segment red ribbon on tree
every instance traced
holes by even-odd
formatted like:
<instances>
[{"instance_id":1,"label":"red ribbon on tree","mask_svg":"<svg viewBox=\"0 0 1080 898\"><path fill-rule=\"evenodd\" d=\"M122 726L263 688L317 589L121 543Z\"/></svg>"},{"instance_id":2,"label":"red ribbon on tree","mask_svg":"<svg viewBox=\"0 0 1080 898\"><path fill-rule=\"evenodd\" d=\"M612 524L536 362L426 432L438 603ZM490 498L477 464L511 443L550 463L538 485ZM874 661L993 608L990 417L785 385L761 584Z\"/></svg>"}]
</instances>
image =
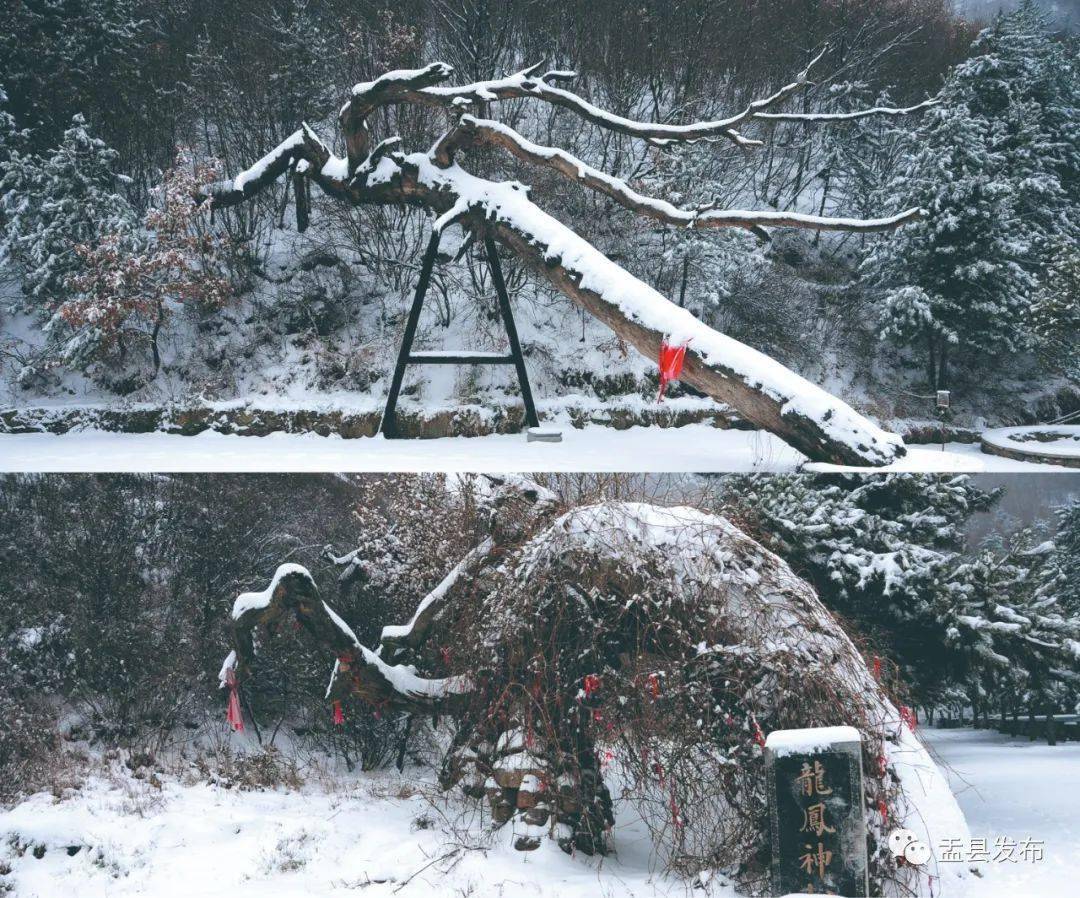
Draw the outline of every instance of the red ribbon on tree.
<instances>
[{"instance_id":1,"label":"red ribbon on tree","mask_svg":"<svg viewBox=\"0 0 1080 898\"><path fill-rule=\"evenodd\" d=\"M756 718L751 718L753 730L754 740L760 747L764 748L766 744L766 740Z\"/></svg>"},{"instance_id":2,"label":"red ribbon on tree","mask_svg":"<svg viewBox=\"0 0 1080 898\"><path fill-rule=\"evenodd\" d=\"M344 719L342 707L340 700L333 700L333 723L336 725L344 725Z\"/></svg>"},{"instance_id":3,"label":"red ribbon on tree","mask_svg":"<svg viewBox=\"0 0 1080 898\"><path fill-rule=\"evenodd\" d=\"M887 826L888 818L888 811L886 803L884 799L879 799L878 804L878 810L882 817L882 824Z\"/></svg>"},{"instance_id":4,"label":"red ribbon on tree","mask_svg":"<svg viewBox=\"0 0 1080 898\"><path fill-rule=\"evenodd\" d=\"M880 680L882 669L881 657L875 655L873 658L873 676L875 680Z\"/></svg>"},{"instance_id":5,"label":"red ribbon on tree","mask_svg":"<svg viewBox=\"0 0 1080 898\"><path fill-rule=\"evenodd\" d=\"M877 757L877 774L879 778L884 778L887 771L887 762L885 756L882 754Z\"/></svg>"},{"instance_id":6,"label":"red ribbon on tree","mask_svg":"<svg viewBox=\"0 0 1080 898\"><path fill-rule=\"evenodd\" d=\"M233 727L234 731L240 732L244 730L244 724L238 694L238 687L234 670L230 668L226 674L226 684L229 690L229 696L227 708L227 721Z\"/></svg>"},{"instance_id":7,"label":"red ribbon on tree","mask_svg":"<svg viewBox=\"0 0 1080 898\"><path fill-rule=\"evenodd\" d=\"M601 682L599 676L592 674L584 676L583 686L583 690L586 698L590 697L591 695L599 690Z\"/></svg>"},{"instance_id":8,"label":"red ribbon on tree","mask_svg":"<svg viewBox=\"0 0 1080 898\"><path fill-rule=\"evenodd\" d=\"M913 733L916 729L916 722L915 715L912 709L906 705L899 708L901 719L909 728Z\"/></svg>"},{"instance_id":9,"label":"red ribbon on tree","mask_svg":"<svg viewBox=\"0 0 1080 898\"><path fill-rule=\"evenodd\" d=\"M660 693L660 681L658 676L655 672L648 675L648 686L650 694L654 699L659 697Z\"/></svg>"},{"instance_id":10,"label":"red ribbon on tree","mask_svg":"<svg viewBox=\"0 0 1080 898\"><path fill-rule=\"evenodd\" d=\"M680 379L687 349L687 345L673 346L665 340L661 344L659 356L659 373L660 383L658 401L662 400L668 383Z\"/></svg>"},{"instance_id":11,"label":"red ribbon on tree","mask_svg":"<svg viewBox=\"0 0 1080 898\"><path fill-rule=\"evenodd\" d=\"M683 828L684 823L677 803L674 786L672 782L670 793L670 808L673 825L678 829Z\"/></svg>"}]
</instances>

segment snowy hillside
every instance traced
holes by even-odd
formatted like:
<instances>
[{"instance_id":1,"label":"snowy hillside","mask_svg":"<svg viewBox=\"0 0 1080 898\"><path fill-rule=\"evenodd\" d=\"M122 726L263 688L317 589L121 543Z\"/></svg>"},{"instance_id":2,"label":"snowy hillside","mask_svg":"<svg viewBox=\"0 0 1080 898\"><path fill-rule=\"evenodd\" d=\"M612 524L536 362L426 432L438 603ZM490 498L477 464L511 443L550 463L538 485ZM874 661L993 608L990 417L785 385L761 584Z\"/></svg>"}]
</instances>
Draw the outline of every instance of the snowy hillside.
<instances>
[{"instance_id":1,"label":"snowy hillside","mask_svg":"<svg viewBox=\"0 0 1080 898\"><path fill-rule=\"evenodd\" d=\"M983 39L942 0L822 5L808 22L797 4L773 2L764 16L747 0L723 0L700 13L662 3L630 32L617 0L579 32L571 7L535 22L528 8L506 7L500 39L489 32L485 2L455 17L421 10L417 20L298 1L269 16L261 36L243 35L208 7L178 22L167 5L148 0L146 21L97 2L87 14L107 39L108 69L87 82L84 57L102 56L83 28L20 8L0 45L0 215L0 405L77 416L89 406L170 414L177 407L221 403L377 409L386 396L428 237L436 221L445 234L417 331L416 350L502 352L506 345L481 231L497 241L535 395L555 408L592 406L616 425L648 424L663 343L687 355L669 395L707 396L708 414L737 413L814 457L871 465L893 460L898 448L875 425L931 417L937 389L950 389L952 421L968 427L1049 421L1080 407L1074 367L1077 207L1075 117L1080 89L1073 57L1042 20L1025 8ZM406 375L401 406L437 435L447 435L447 409L474 405L504 416L519 400L511 369L429 364ZM718 67L714 51L739 21L741 39ZM41 35L64 34L53 66ZM1010 82L1008 108L998 108L999 78ZM476 33L495 41L481 50L471 42Z\"/></svg>"}]
</instances>

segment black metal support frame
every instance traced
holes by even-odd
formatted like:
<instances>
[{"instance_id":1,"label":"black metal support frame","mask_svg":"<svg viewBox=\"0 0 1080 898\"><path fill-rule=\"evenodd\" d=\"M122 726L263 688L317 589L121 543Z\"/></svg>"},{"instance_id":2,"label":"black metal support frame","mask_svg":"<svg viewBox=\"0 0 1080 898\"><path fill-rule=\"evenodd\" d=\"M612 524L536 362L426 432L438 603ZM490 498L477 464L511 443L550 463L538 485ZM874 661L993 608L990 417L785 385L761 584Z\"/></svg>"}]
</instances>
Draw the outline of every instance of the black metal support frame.
<instances>
[{"instance_id":1,"label":"black metal support frame","mask_svg":"<svg viewBox=\"0 0 1080 898\"><path fill-rule=\"evenodd\" d=\"M485 235L484 241L488 260L509 345L509 352L505 354L485 352L411 352L424 301L438 252L441 234L434 232L425 252L413 302L408 318L380 428L386 438L400 438L396 418L396 408L403 382L406 367L411 364L515 365L522 395L527 427L538 427L539 423L514 320L495 244L490 235Z\"/></svg>"}]
</instances>

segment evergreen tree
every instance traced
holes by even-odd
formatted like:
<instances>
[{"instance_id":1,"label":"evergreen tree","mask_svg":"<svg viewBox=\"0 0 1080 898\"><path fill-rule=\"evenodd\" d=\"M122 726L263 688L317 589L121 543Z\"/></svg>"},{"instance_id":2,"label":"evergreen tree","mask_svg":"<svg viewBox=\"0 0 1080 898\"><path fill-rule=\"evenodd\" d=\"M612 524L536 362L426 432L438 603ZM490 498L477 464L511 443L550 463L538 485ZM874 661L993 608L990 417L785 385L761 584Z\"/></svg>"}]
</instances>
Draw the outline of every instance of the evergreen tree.
<instances>
[{"instance_id":1,"label":"evergreen tree","mask_svg":"<svg viewBox=\"0 0 1080 898\"><path fill-rule=\"evenodd\" d=\"M967 693L974 708L997 705L1001 712L1025 710L1031 715L1055 713L1075 701L1076 688L1080 681L1080 612L1060 594L1060 583L1054 572L1059 554L1054 541L1041 539L1035 530L1025 529L985 546L971 558L960 563L953 573L953 604L943 621L949 645L962 662Z\"/></svg>"},{"instance_id":2,"label":"evergreen tree","mask_svg":"<svg viewBox=\"0 0 1080 898\"><path fill-rule=\"evenodd\" d=\"M882 337L917 347L923 354L927 379L935 389L947 386L952 362L983 369L995 358L1026 351L1034 344L1028 323L1031 303L1055 240L1080 233L1080 215L1073 195L1078 143L1080 82L1075 65L1047 33L1045 21L1029 3L1016 12L1002 17L975 42L976 55L952 70L936 105L909 139L909 148L889 189L894 207L920 206L928 211L930 219L879 244L864 263L870 281L884 290Z\"/></svg>"},{"instance_id":3,"label":"evergreen tree","mask_svg":"<svg viewBox=\"0 0 1080 898\"><path fill-rule=\"evenodd\" d=\"M64 294L69 277L79 268L78 246L94 244L102 233L121 234L134 239L137 218L123 191L127 180L116 171L117 153L89 133L84 118L76 114L61 144L49 158L22 155L12 159L0 183L0 191L5 197L7 230L0 248L0 256L14 262L22 275L24 291L38 310L49 312Z\"/></svg>"},{"instance_id":4,"label":"evergreen tree","mask_svg":"<svg viewBox=\"0 0 1080 898\"><path fill-rule=\"evenodd\" d=\"M7 110L8 97L2 86L0 86L0 173L6 170L20 157L20 153L26 142L27 132L18 128L14 118ZM0 174L0 226L6 231L7 208L9 204L5 201L11 189L5 186L5 178Z\"/></svg>"},{"instance_id":5,"label":"evergreen tree","mask_svg":"<svg viewBox=\"0 0 1080 898\"><path fill-rule=\"evenodd\" d=\"M1041 540L1027 529L973 551L966 548L965 525L973 513L991 508L999 493L978 488L966 477L891 476L869 479L830 476L753 477L732 492L733 513L817 586L823 601L896 661L902 682L918 703L931 706L949 702L959 690L979 712L1003 700L1039 713L1066 705L1080 681L1080 606L1073 584L1080 573L1080 504L1061 512L1057 541Z\"/></svg>"},{"instance_id":6,"label":"evergreen tree","mask_svg":"<svg viewBox=\"0 0 1080 898\"><path fill-rule=\"evenodd\" d=\"M901 474L875 478L786 476L752 477L731 492L736 502L735 514L764 542L816 585L824 602L891 655L899 665L901 678L924 703L932 703L950 683L963 682L963 662L950 649L944 623L960 591L951 574L964 545L964 526L973 513L990 508L999 494L977 488L968 477L919 477Z\"/></svg>"},{"instance_id":7,"label":"evergreen tree","mask_svg":"<svg viewBox=\"0 0 1080 898\"><path fill-rule=\"evenodd\" d=\"M1080 354L1076 350L1077 336L1080 332L1080 253L1073 244L1069 244L1062 247L1048 266L1044 282L1032 307L1031 327L1038 340L1038 353L1049 369L1059 371L1071 379L1080 382Z\"/></svg>"},{"instance_id":8,"label":"evergreen tree","mask_svg":"<svg viewBox=\"0 0 1080 898\"><path fill-rule=\"evenodd\" d=\"M1052 604L1061 609L1065 615L1080 616L1080 500L1074 499L1054 510L1057 530L1052 544L1053 550L1048 556L1047 563L1038 576L1034 600L1044 604ZM1080 656L1080 644L1074 649Z\"/></svg>"},{"instance_id":9,"label":"evergreen tree","mask_svg":"<svg viewBox=\"0 0 1080 898\"><path fill-rule=\"evenodd\" d=\"M14 118L7 109L8 103L8 97L2 85L0 85L0 163L7 163L13 153L21 147L27 136L27 132L18 128Z\"/></svg>"}]
</instances>

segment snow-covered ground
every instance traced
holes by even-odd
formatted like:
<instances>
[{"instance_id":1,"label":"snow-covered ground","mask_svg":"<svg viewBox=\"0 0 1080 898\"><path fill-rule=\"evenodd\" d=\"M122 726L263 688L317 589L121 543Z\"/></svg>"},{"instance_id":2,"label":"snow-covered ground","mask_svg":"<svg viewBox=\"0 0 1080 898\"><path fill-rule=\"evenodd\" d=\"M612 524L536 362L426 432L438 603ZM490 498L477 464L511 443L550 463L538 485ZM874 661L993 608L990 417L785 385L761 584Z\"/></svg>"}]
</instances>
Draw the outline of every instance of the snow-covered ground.
<instances>
[{"instance_id":1,"label":"snow-covered ground","mask_svg":"<svg viewBox=\"0 0 1080 898\"><path fill-rule=\"evenodd\" d=\"M567 856L549 839L532 854L514 851L509 827L490 834L486 824L457 827L458 808L431 803L407 781L392 774L359 774L330 788L244 792L212 786L165 782L161 789L126 777L93 779L78 793L60 802L44 792L0 817L0 861L14 868L8 878L20 898L152 896L156 898L278 898L359 893L372 898L456 898L502 898L518 894L542 898L678 898L735 895L721 878L713 877L707 890L691 891L689 884L654 871L649 840L639 821L620 820L613 835L618 855L600 860ZM20 858L9 843L13 836L25 849Z\"/></svg>"},{"instance_id":2,"label":"snow-covered ground","mask_svg":"<svg viewBox=\"0 0 1080 898\"><path fill-rule=\"evenodd\" d=\"M527 442L524 434L390 441L381 437L352 439L302 434L275 433L265 437L225 435L209 432L192 437L157 433L132 434L87 430L60 435L46 434L0 435L0 471L189 471L561 471L782 472L796 470L806 462L802 455L769 433L717 429L701 423L678 428L634 427L623 431L594 424L579 430L564 426L562 443ZM886 470L959 472L1068 471L1060 466L1023 462L985 454L974 444L950 443L943 452L939 446L909 446L906 458ZM813 471L831 466L809 465Z\"/></svg>"},{"instance_id":3,"label":"snow-covered ground","mask_svg":"<svg viewBox=\"0 0 1080 898\"><path fill-rule=\"evenodd\" d=\"M647 836L638 821L621 815L613 835L617 854L602 861L566 856L551 842L531 854L513 851L508 829L488 837L485 826L458 817L462 806L433 801L396 773L356 774L296 790L243 791L165 776L160 786L114 770L59 798L44 792L0 815L0 866L12 868L0 881L21 898L56 898L63 895L110 896L269 898L298 895L328 896L359 889L372 898L396 896L499 898L514 894L543 898L644 898L734 896L732 889L718 877L702 890L657 872ZM1052 747L974 730L924 730L924 735L950 769L951 782L976 837L986 838L992 851L997 837L1044 840L1046 859L1036 863L980 863L982 878L972 878L968 898L1062 898L1075 892L1074 868L1080 856L1080 827L1075 810L1080 803L1080 743Z\"/></svg>"},{"instance_id":4,"label":"snow-covered ground","mask_svg":"<svg viewBox=\"0 0 1080 898\"><path fill-rule=\"evenodd\" d=\"M1043 742L1013 739L994 732L965 729L943 730L928 728L922 734L946 766L951 786L964 812L974 839L984 838L993 858L998 838L1019 842L1025 838L1045 842L1044 859L1038 862L1004 861L978 864L984 878L972 888L972 898L1020 898L1024 896L1059 898L1077 893L1077 866L1080 862L1080 743L1072 742L1050 747Z\"/></svg>"}]
</instances>

